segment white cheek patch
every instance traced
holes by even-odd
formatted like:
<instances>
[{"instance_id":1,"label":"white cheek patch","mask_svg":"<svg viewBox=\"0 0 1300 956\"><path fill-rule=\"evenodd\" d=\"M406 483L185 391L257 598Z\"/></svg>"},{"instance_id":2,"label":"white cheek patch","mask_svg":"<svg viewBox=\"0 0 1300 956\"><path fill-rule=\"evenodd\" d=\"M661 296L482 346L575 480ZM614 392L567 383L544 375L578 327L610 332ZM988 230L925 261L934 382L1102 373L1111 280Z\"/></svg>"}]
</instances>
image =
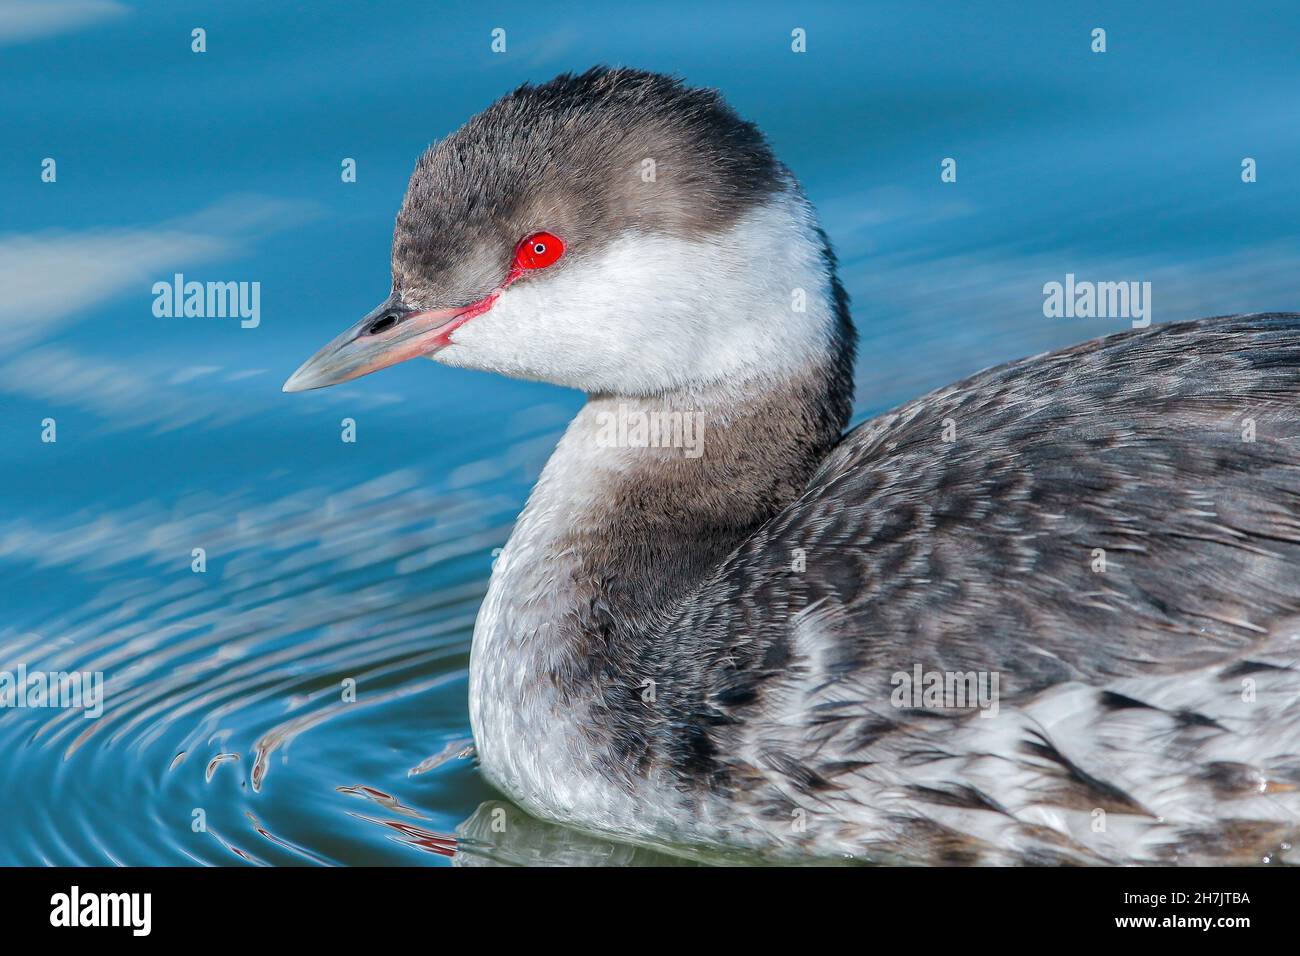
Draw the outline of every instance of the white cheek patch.
<instances>
[{"instance_id":1,"label":"white cheek patch","mask_svg":"<svg viewBox=\"0 0 1300 956\"><path fill-rule=\"evenodd\" d=\"M797 193L788 190L746 215L732 230L697 240L646 234L621 235L596 258L566 262L553 273L530 275L511 286L488 312L469 321L452 335L452 344L434 357L445 364L481 369L598 392L645 394L737 377L797 372L826 351L831 335L830 277L810 207Z\"/></svg>"}]
</instances>

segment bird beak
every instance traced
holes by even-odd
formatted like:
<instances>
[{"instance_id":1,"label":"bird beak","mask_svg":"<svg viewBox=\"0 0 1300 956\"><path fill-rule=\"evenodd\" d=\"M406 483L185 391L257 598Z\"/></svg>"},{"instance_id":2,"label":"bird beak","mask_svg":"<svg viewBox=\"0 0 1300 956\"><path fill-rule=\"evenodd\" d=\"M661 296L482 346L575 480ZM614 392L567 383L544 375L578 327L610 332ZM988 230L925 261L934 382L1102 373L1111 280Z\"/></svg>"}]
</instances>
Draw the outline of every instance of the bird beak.
<instances>
[{"instance_id":1,"label":"bird beak","mask_svg":"<svg viewBox=\"0 0 1300 956\"><path fill-rule=\"evenodd\" d=\"M333 340L304 363L283 385L283 392L297 392L342 383L413 358L432 354L449 344L449 334L462 323L458 319L467 311L463 309L416 311L390 299Z\"/></svg>"}]
</instances>

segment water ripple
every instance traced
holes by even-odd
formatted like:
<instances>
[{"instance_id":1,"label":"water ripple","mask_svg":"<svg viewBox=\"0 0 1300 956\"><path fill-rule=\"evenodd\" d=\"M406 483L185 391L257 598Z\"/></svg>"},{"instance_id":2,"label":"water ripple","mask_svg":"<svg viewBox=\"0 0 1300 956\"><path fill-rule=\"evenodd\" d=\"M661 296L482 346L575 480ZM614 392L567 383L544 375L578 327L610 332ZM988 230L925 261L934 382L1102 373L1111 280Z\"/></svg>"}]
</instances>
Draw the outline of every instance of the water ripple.
<instances>
[{"instance_id":1,"label":"water ripple","mask_svg":"<svg viewBox=\"0 0 1300 956\"><path fill-rule=\"evenodd\" d=\"M299 488L270 499L243 492L72 513L60 520L22 518L0 525L0 556L17 587L31 589L0 631L0 670L103 673L103 714L90 720L83 709L10 706L0 710L0 744L12 771L0 785L0 800L13 809L0 834L0 863L328 865L342 863L445 863L455 852L454 828L489 794L466 755L464 699L469 638L490 569L492 549L503 544L520 501L519 474L506 477L498 461L461 467L458 486L436 492L420 470L405 469L343 487ZM193 548L205 549L206 571L190 570ZM56 588L82 597L65 603L50 599ZM354 805L360 796L373 810L360 814Z\"/></svg>"}]
</instances>

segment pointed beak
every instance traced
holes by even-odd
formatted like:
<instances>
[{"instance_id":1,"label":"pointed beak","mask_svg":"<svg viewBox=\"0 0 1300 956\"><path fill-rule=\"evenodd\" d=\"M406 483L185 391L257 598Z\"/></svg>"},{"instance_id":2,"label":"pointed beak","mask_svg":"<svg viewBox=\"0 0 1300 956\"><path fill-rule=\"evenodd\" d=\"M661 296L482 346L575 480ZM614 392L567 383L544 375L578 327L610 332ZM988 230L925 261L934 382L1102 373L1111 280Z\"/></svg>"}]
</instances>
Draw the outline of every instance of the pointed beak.
<instances>
[{"instance_id":1,"label":"pointed beak","mask_svg":"<svg viewBox=\"0 0 1300 956\"><path fill-rule=\"evenodd\" d=\"M415 357L431 355L448 345L450 333L464 321L466 309L418 311L407 308L390 298L307 360L283 385L283 392L297 392L342 383Z\"/></svg>"}]
</instances>

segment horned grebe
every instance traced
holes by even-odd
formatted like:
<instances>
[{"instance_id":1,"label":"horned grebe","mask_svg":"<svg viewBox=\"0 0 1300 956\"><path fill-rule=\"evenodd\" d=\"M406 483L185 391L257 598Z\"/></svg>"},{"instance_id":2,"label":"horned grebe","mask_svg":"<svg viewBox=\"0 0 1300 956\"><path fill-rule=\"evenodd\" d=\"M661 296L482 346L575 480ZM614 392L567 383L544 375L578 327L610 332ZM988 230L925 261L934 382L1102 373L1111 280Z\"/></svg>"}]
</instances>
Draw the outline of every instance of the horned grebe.
<instances>
[{"instance_id":1,"label":"horned grebe","mask_svg":"<svg viewBox=\"0 0 1300 956\"><path fill-rule=\"evenodd\" d=\"M335 384L415 356L582 389L589 399L558 444L497 563L473 633L469 712L485 775L532 814L644 843L742 846L766 853L938 862L1245 862L1288 857L1300 819L1300 315L1258 314L1150 327L991 369L841 433L851 412L855 334L831 249L794 177L716 93L643 71L600 68L513 91L420 157L396 222L389 299L299 368L286 392ZM645 428L702 428L700 444L649 440Z\"/></svg>"}]
</instances>

